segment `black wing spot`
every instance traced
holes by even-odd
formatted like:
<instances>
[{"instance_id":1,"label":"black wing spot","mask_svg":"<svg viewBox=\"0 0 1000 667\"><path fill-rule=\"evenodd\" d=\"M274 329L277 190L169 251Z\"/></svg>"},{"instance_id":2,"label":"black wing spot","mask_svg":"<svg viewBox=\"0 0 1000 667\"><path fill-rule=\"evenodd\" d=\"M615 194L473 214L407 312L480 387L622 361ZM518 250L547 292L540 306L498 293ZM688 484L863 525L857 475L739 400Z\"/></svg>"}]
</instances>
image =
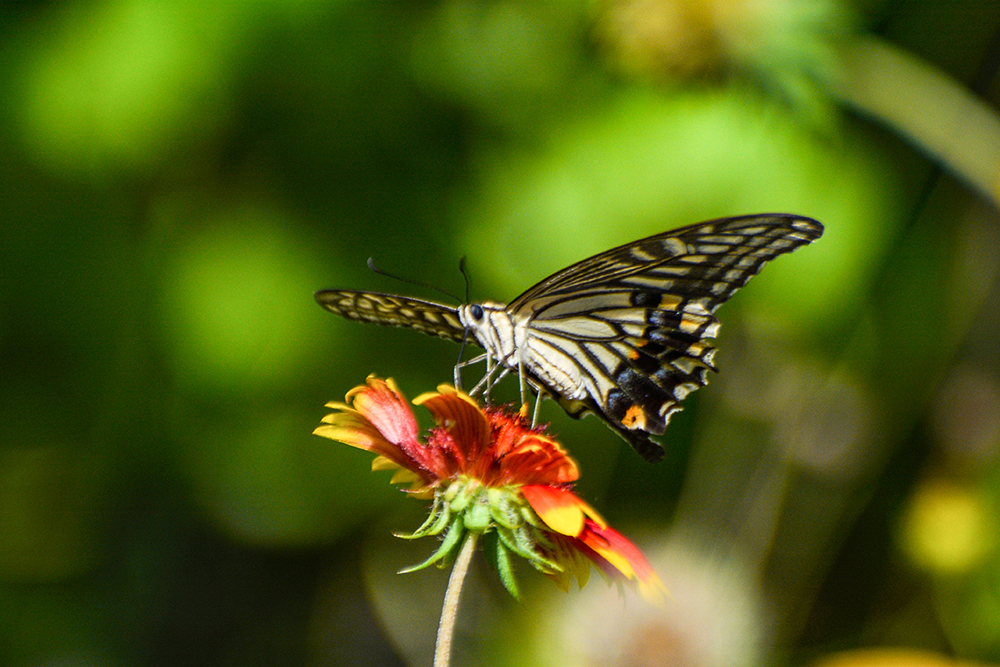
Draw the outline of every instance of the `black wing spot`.
<instances>
[{"instance_id":1,"label":"black wing spot","mask_svg":"<svg viewBox=\"0 0 1000 667\"><path fill-rule=\"evenodd\" d=\"M675 329L679 328L683 314L679 311L658 309L649 312L647 316L647 320L650 325L659 328L664 328Z\"/></svg>"},{"instance_id":2,"label":"black wing spot","mask_svg":"<svg viewBox=\"0 0 1000 667\"><path fill-rule=\"evenodd\" d=\"M633 402L619 389L613 389L608 393L606 409L606 414L617 422L621 423Z\"/></svg>"},{"instance_id":3,"label":"black wing spot","mask_svg":"<svg viewBox=\"0 0 1000 667\"><path fill-rule=\"evenodd\" d=\"M624 368L615 378L615 384L627 394L635 396L641 392L641 384L642 376L632 368Z\"/></svg>"},{"instance_id":4,"label":"black wing spot","mask_svg":"<svg viewBox=\"0 0 1000 667\"><path fill-rule=\"evenodd\" d=\"M630 296L630 304L635 307L648 308L657 308L661 302L662 298L660 294L652 292L635 291Z\"/></svg>"},{"instance_id":5,"label":"black wing spot","mask_svg":"<svg viewBox=\"0 0 1000 667\"><path fill-rule=\"evenodd\" d=\"M660 414L660 408L667 403L676 403L673 393L674 384L666 385L670 388L658 385L654 378L629 367L616 374L615 383L624 395L615 404L616 412L610 414L623 424L631 409L640 408L644 415L642 422L642 430L655 434L662 434L666 426L666 415Z\"/></svg>"},{"instance_id":6,"label":"black wing spot","mask_svg":"<svg viewBox=\"0 0 1000 667\"><path fill-rule=\"evenodd\" d=\"M628 356L628 363L633 367L646 374L650 374L654 372L662 366L660 355L663 351L662 347L656 344L647 344L644 340L638 342L635 347Z\"/></svg>"}]
</instances>

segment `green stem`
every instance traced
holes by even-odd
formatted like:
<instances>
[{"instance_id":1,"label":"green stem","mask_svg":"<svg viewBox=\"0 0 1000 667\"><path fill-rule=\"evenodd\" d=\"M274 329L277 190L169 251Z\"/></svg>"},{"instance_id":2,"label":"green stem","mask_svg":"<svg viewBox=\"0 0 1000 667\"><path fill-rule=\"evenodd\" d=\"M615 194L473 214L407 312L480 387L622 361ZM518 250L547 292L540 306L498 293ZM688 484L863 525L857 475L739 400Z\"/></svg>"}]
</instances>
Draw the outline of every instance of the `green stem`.
<instances>
[{"instance_id":1,"label":"green stem","mask_svg":"<svg viewBox=\"0 0 1000 667\"><path fill-rule=\"evenodd\" d=\"M475 549L478 535L471 532L466 538L461 550L453 566L444 599L435 648L433 667L448 667L450 660L452 640L461 590Z\"/></svg>"},{"instance_id":2,"label":"green stem","mask_svg":"<svg viewBox=\"0 0 1000 667\"><path fill-rule=\"evenodd\" d=\"M879 119L911 140L953 173L1000 205L1000 118L990 106L942 72L904 51L874 38L863 38L844 46L841 53L843 69L835 88L841 99L859 111Z\"/></svg>"}]
</instances>

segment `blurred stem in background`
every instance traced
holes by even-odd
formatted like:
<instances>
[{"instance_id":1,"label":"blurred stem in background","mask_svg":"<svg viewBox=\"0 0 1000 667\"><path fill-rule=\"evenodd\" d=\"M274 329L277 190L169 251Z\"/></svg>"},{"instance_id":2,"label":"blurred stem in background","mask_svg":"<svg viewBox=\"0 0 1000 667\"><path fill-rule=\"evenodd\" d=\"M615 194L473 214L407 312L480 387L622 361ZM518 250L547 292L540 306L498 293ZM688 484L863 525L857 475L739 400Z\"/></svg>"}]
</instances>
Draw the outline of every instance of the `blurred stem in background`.
<instances>
[{"instance_id":1,"label":"blurred stem in background","mask_svg":"<svg viewBox=\"0 0 1000 667\"><path fill-rule=\"evenodd\" d=\"M982 100L952 78L906 51L873 37L861 37L845 44L840 51L842 67L833 88L834 94L859 113L873 117L907 138L943 167L1000 207L1000 116Z\"/></svg>"}]
</instances>

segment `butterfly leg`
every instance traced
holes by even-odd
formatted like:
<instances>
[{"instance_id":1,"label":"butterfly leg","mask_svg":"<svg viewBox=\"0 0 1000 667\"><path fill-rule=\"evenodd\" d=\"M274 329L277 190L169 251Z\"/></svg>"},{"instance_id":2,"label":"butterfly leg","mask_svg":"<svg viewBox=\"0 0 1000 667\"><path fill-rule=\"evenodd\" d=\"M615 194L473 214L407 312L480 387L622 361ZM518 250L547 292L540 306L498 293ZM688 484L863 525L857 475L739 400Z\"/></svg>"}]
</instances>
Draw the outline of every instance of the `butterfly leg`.
<instances>
[{"instance_id":1,"label":"butterfly leg","mask_svg":"<svg viewBox=\"0 0 1000 667\"><path fill-rule=\"evenodd\" d=\"M468 393L469 396L475 396L479 394L482 390L486 382L486 377L484 376Z\"/></svg>"},{"instance_id":2,"label":"butterfly leg","mask_svg":"<svg viewBox=\"0 0 1000 667\"><path fill-rule=\"evenodd\" d=\"M466 367L481 362L487 358L487 354L482 354L465 361L458 360L460 361L454 366L454 385L457 390L462 391L461 370Z\"/></svg>"},{"instance_id":3,"label":"butterfly leg","mask_svg":"<svg viewBox=\"0 0 1000 667\"><path fill-rule=\"evenodd\" d=\"M490 392L492 388L497 382L508 374L510 370L501 366L492 363L492 358L487 358L488 369L486 373L474 387L470 390L469 395L472 396L484 391L484 398L488 404L490 401ZM497 371L501 371L499 375L495 377Z\"/></svg>"},{"instance_id":4,"label":"butterfly leg","mask_svg":"<svg viewBox=\"0 0 1000 667\"><path fill-rule=\"evenodd\" d=\"M485 361L488 357L487 353L483 353L471 359L462 361L456 365L460 368L464 368Z\"/></svg>"},{"instance_id":5,"label":"butterfly leg","mask_svg":"<svg viewBox=\"0 0 1000 667\"><path fill-rule=\"evenodd\" d=\"M454 374L455 388L461 391L463 390L461 380L461 370L467 367L483 361L487 358L487 354L481 354L471 359L463 361L461 360L454 366Z\"/></svg>"},{"instance_id":6,"label":"butterfly leg","mask_svg":"<svg viewBox=\"0 0 1000 667\"><path fill-rule=\"evenodd\" d=\"M490 392L492 388L511 372L510 369L499 365L494 365L487 375L483 379L480 383L485 383L485 395L484 397L487 404L492 404ZM500 371L498 375L496 371Z\"/></svg>"},{"instance_id":7,"label":"butterfly leg","mask_svg":"<svg viewBox=\"0 0 1000 667\"><path fill-rule=\"evenodd\" d=\"M529 389L526 381L522 359L519 354L518 359L518 366L520 397L522 406L526 406L529 399ZM545 392L541 387L537 387L535 404L533 409L531 427L534 428L538 421L542 399Z\"/></svg>"},{"instance_id":8,"label":"butterfly leg","mask_svg":"<svg viewBox=\"0 0 1000 667\"><path fill-rule=\"evenodd\" d=\"M540 387L536 395L536 399L531 423L531 427L533 428L537 425L540 412L540 406L545 393Z\"/></svg>"},{"instance_id":9,"label":"butterfly leg","mask_svg":"<svg viewBox=\"0 0 1000 667\"><path fill-rule=\"evenodd\" d=\"M526 383L523 362L520 354L518 354L518 364L519 388L521 404L522 405L526 404L528 400L528 391Z\"/></svg>"},{"instance_id":10,"label":"butterfly leg","mask_svg":"<svg viewBox=\"0 0 1000 667\"><path fill-rule=\"evenodd\" d=\"M499 366L495 368L502 368L501 372L497 376L491 380L490 385L491 387L497 384L505 377L511 372L509 368Z\"/></svg>"},{"instance_id":11,"label":"butterfly leg","mask_svg":"<svg viewBox=\"0 0 1000 667\"><path fill-rule=\"evenodd\" d=\"M487 372L483 379L485 381L484 398L487 404L491 404L491 390L494 383L490 378L494 374L496 367L493 359L491 356L487 355L486 365L487 363Z\"/></svg>"}]
</instances>

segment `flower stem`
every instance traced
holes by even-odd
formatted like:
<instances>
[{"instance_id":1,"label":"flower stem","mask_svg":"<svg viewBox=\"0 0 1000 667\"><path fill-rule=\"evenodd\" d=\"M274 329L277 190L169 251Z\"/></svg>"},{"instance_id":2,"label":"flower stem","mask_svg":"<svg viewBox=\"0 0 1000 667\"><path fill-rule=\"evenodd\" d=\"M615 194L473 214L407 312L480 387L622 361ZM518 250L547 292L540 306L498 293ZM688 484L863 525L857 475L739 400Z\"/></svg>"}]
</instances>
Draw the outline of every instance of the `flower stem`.
<instances>
[{"instance_id":1,"label":"flower stem","mask_svg":"<svg viewBox=\"0 0 1000 667\"><path fill-rule=\"evenodd\" d=\"M475 548L477 537L477 533L469 533L454 564L450 575L442 609L437 636L433 667L448 667L450 660L452 640L460 594Z\"/></svg>"}]
</instances>

